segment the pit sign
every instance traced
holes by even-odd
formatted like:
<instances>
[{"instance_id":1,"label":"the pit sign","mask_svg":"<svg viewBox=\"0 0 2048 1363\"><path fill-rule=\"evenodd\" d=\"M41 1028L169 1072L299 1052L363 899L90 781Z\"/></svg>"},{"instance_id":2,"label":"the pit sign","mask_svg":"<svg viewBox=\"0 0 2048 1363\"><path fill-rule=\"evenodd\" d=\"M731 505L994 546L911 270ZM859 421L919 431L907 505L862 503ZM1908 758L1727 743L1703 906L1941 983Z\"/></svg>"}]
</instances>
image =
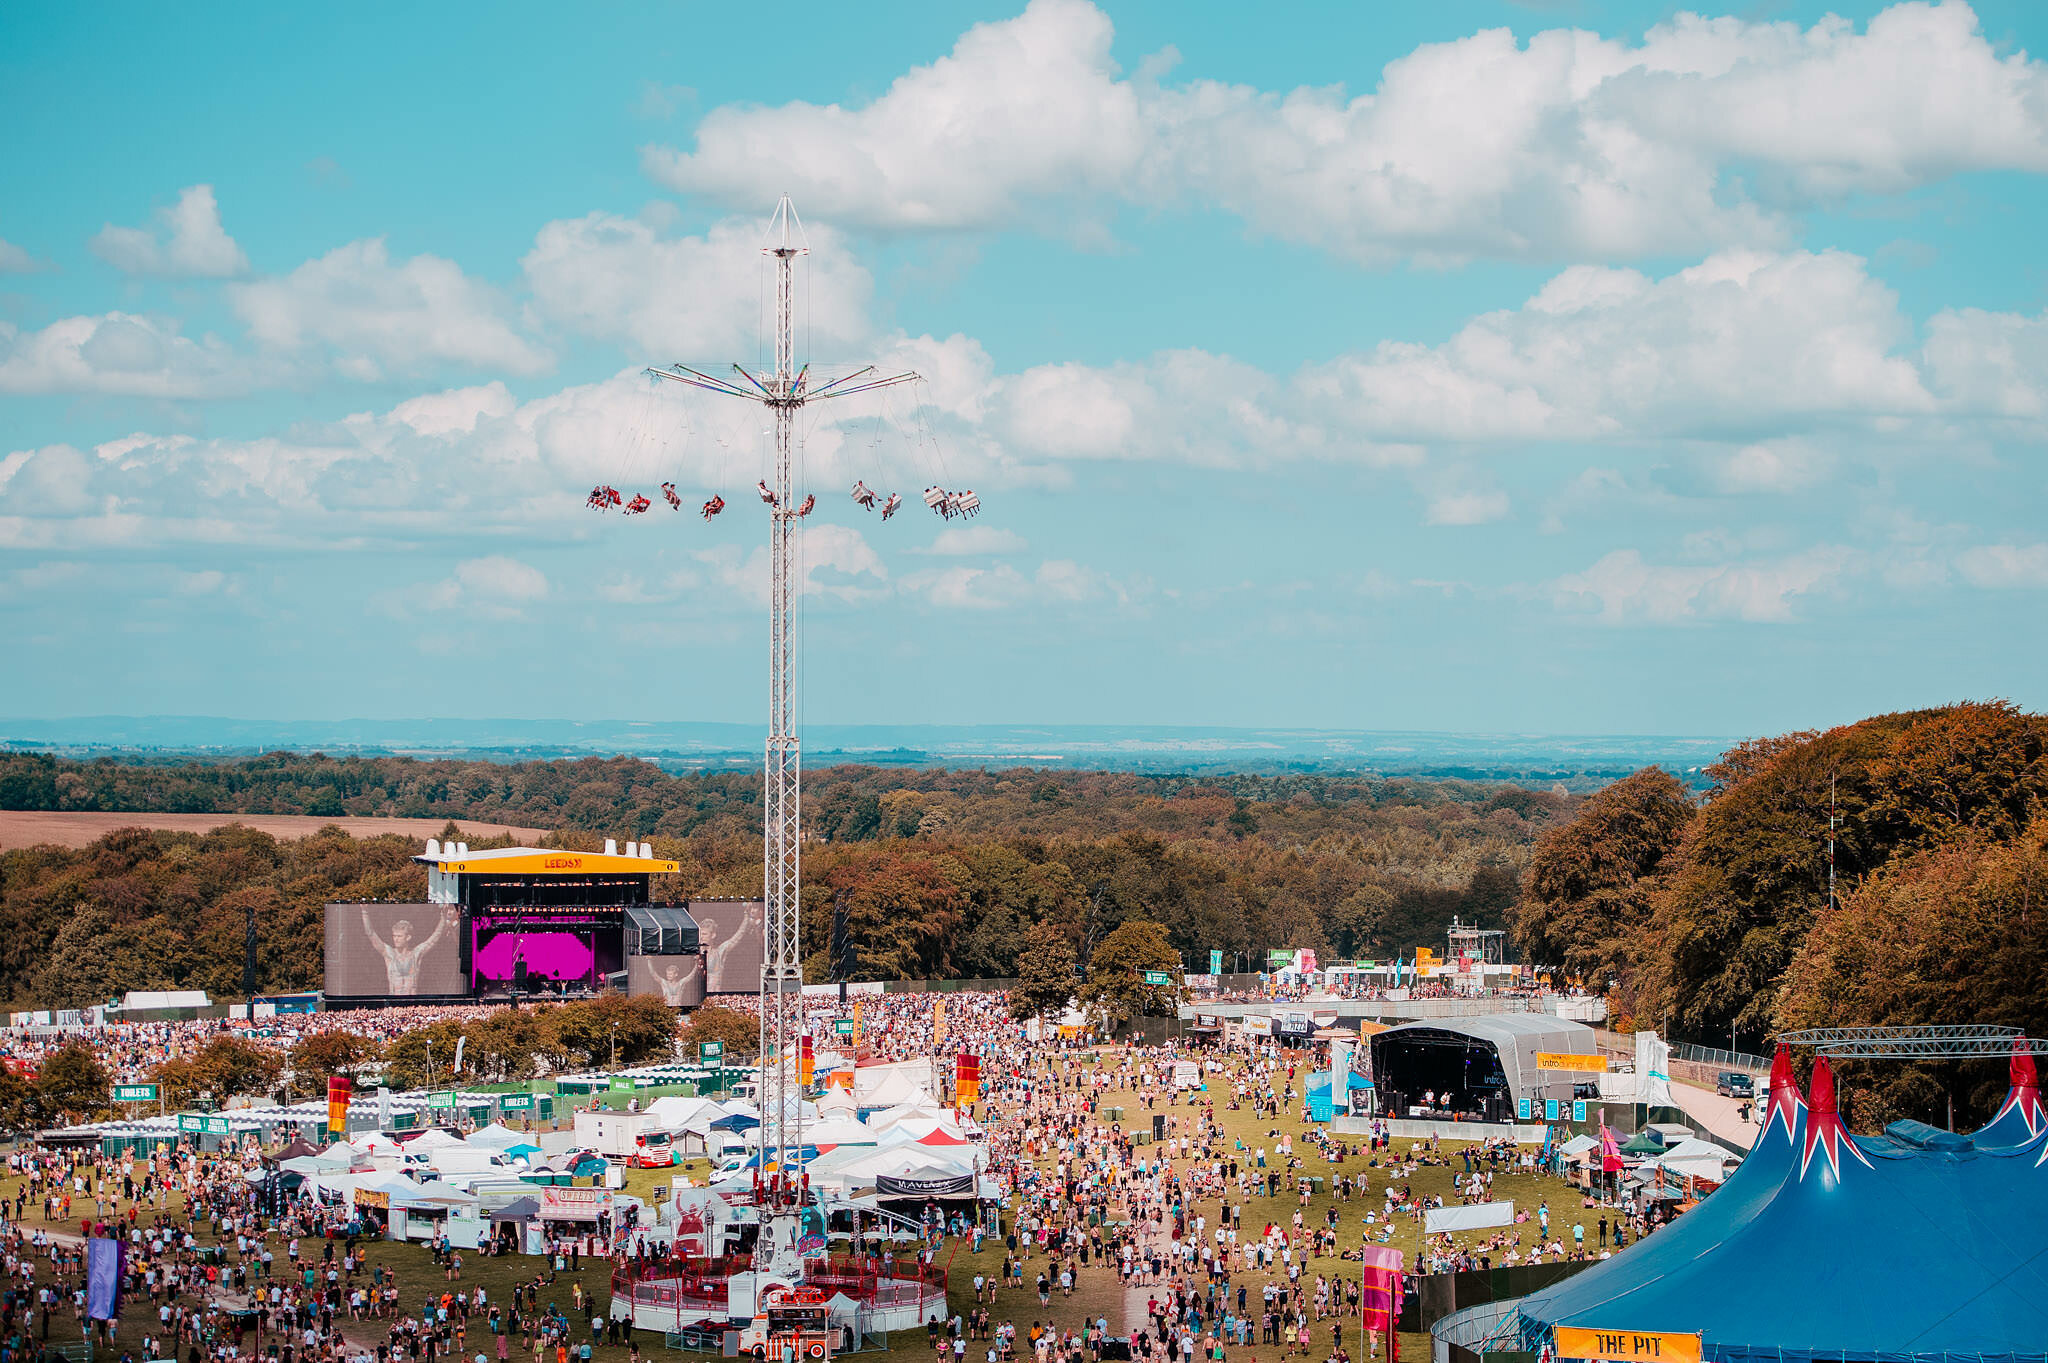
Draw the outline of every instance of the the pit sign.
<instances>
[{"instance_id":1,"label":"the pit sign","mask_svg":"<svg viewBox=\"0 0 2048 1363\"><path fill-rule=\"evenodd\" d=\"M1562 1359L1614 1360L1618 1363L1702 1363L1702 1346L1700 1334L1614 1330L1558 1326L1555 1331L1557 1356Z\"/></svg>"}]
</instances>

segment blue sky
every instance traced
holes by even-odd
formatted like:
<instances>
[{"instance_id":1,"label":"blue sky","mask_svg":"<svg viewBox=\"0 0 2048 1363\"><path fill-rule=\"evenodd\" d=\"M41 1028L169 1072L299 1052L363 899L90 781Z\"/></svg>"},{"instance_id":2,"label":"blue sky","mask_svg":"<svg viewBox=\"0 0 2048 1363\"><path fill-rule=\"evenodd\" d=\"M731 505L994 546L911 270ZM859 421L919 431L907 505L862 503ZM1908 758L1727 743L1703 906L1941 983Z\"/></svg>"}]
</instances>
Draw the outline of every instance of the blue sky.
<instances>
[{"instance_id":1,"label":"blue sky","mask_svg":"<svg viewBox=\"0 0 2048 1363\"><path fill-rule=\"evenodd\" d=\"M764 220L786 190L805 219L807 353L825 365L876 359L924 374L916 394L806 414L805 715L825 722L1087 722L1642 733L1771 732L1968 696L2043 705L2048 564L2048 63L2048 10L2038 5L1742 6L1733 14L1623 4L1229 7L1038 2L817 8L768 43L746 11L707 6L122 9L17 4L0 13L0 104L15 135L0 151L0 715L493 716L750 720L761 712L765 522L746 491L764 470L759 414L636 377L642 363L758 358ZM652 493L668 478L688 505L629 519L582 508L593 482ZM977 490L980 517L946 526L917 503L928 482ZM855 476L912 503L886 525L845 496ZM732 508L708 525L689 510L716 491Z\"/></svg>"}]
</instances>

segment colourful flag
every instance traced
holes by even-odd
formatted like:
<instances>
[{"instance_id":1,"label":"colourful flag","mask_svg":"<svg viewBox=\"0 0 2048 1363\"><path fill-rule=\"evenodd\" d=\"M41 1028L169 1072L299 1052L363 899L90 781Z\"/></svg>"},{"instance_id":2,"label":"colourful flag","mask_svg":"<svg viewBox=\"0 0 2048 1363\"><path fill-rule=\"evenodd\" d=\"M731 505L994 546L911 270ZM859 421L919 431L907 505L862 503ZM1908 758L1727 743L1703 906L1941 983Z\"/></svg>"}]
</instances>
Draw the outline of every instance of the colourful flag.
<instances>
[{"instance_id":1,"label":"colourful flag","mask_svg":"<svg viewBox=\"0 0 2048 1363\"><path fill-rule=\"evenodd\" d=\"M1385 1333L1391 1331L1398 1320L1402 1305L1402 1277L1404 1266L1403 1250L1386 1246L1367 1246L1362 1250L1363 1266L1361 1303L1363 1328L1369 1333Z\"/></svg>"}]
</instances>

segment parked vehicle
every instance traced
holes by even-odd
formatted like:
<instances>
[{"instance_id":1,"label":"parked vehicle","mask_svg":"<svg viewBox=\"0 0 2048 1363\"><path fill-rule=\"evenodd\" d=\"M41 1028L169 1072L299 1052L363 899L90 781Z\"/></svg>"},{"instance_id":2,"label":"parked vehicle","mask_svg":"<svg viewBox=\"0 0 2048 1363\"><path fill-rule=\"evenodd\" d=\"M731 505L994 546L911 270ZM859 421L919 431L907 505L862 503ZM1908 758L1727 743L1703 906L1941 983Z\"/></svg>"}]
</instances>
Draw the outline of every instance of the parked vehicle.
<instances>
[{"instance_id":1,"label":"parked vehicle","mask_svg":"<svg viewBox=\"0 0 2048 1363\"><path fill-rule=\"evenodd\" d=\"M1755 1095L1755 1086L1753 1077L1746 1073L1725 1071L1718 1073L1716 1091L1718 1095L1745 1099L1753 1099Z\"/></svg>"}]
</instances>

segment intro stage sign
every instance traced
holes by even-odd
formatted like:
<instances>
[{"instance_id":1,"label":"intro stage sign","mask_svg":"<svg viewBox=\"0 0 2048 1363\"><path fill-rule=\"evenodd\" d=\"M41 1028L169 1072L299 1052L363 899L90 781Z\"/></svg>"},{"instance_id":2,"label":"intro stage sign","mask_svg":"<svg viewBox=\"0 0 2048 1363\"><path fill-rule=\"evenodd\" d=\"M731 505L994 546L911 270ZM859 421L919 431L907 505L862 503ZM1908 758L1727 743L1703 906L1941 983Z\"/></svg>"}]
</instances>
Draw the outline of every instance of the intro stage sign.
<instances>
[{"instance_id":1,"label":"intro stage sign","mask_svg":"<svg viewBox=\"0 0 2048 1363\"><path fill-rule=\"evenodd\" d=\"M1616 1363L1702 1363L1702 1342L1699 1334L1622 1331L1559 1326L1555 1328L1557 1356L1564 1359L1612 1360Z\"/></svg>"},{"instance_id":2,"label":"intro stage sign","mask_svg":"<svg viewBox=\"0 0 2048 1363\"><path fill-rule=\"evenodd\" d=\"M1538 1070L1599 1073L1607 1071L1609 1067L1607 1055L1603 1054L1559 1053L1538 1052L1536 1056Z\"/></svg>"}]
</instances>

